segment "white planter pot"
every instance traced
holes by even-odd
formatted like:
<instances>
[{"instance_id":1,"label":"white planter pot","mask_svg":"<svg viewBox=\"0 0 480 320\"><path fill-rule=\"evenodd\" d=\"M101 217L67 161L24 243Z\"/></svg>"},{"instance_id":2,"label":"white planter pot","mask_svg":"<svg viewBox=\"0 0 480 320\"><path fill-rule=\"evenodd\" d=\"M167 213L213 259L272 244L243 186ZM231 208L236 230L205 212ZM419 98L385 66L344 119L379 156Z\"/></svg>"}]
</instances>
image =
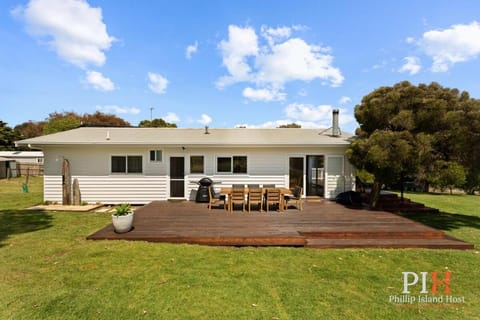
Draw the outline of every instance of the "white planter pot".
<instances>
[{"instance_id":1,"label":"white planter pot","mask_svg":"<svg viewBox=\"0 0 480 320\"><path fill-rule=\"evenodd\" d=\"M112 215L112 221L114 228L115 232L120 233L124 233L128 232L132 229L133 223L134 213L132 212L127 215L123 216L118 216Z\"/></svg>"}]
</instances>

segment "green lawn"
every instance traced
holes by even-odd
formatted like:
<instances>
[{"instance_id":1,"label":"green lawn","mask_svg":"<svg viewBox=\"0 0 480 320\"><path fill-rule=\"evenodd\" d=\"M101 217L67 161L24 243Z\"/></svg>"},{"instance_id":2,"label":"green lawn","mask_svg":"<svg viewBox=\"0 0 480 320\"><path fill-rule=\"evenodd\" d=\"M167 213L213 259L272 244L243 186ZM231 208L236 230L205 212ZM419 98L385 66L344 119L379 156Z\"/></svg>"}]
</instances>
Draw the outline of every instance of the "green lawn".
<instances>
[{"instance_id":1,"label":"green lawn","mask_svg":"<svg viewBox=\"0 0 480 320\"><path fill-rule=\"evenodd\" d=\"M474 243L477 249L465 251L443 250L324 250L289 248L228 248L118 241L88 241L84 238L110 222L108 214L82 213L29 212L21 209L41 201L41 179L32 179L29 194L22 194L21 180L0 181L0 319L414 319L477 319L480 312L480 253L479 197L432 196L432 205L448 213L427 219L450 234ZM451 285L452 295L465 297L465 304L432 305L428 304L396 305L389 302L389 295L401 295L403 284L401 271L452 271ZM420 287L412 288L412 294L418 295Z\"/></svg>"}]
</instances>

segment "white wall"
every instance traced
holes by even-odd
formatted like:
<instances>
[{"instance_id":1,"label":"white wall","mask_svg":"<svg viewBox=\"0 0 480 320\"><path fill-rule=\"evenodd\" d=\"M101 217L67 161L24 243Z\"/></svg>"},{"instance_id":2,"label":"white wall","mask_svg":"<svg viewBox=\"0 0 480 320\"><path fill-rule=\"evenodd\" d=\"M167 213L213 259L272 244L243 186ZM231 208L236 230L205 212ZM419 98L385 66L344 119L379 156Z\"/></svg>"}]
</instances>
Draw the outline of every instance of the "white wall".
<instances>
[{"instance_id":1,"label":"white wall","mask_svg":"<svg viewBox=\"0 0 480 320\"><path fill-rule=\"evenodd\" d=\"M206 176L210 177L217 183L214 187L229 186L236 183L245 184L253 183L260 184L274 184L280 187L288 187L289 157L304 157L308 155L326 155L326 198L333 198L340 192L352 189L351 168L347 161L343 161L344 155L344 148L294 148L188 148L164 148L157 146L126 147L118 146L81 146L79 147L49 147L44 149L45 159L45 172L44 195L45 200L56 201L60 202L62 198L61 175L62 162L64 158L69 160L72 174L72 178L78 178L82 195L82 201L90 202L115 203L127 202L132 203L147 203L153 200L165 200L169 198L169 160L171 156L185 156L185 197L189 198L192 191L198 188L197 181ZM111 174L111 155L141 155L143 159L143 174ZM220 156L235 156L247 156L248 166L248 174L220 174L216 172L216 159ZM203 155L205 172L201 174L190 174L190 155ZM163 161L159 163L149 161L149 150L163 150Z\"/></svg>"}]
</instances>

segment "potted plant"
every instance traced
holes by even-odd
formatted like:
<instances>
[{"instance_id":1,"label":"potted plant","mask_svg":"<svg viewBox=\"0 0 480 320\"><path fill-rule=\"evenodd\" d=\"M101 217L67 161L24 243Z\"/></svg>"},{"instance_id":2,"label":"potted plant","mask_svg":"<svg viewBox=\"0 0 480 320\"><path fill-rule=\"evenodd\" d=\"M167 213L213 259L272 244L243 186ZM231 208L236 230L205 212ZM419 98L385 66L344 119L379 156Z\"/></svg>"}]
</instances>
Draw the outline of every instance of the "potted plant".
<instances>
[{"instance_id":1,"label":"potted plant","mask_svg":"<svg viewBox=\"0 0 480 320\"><path fill-rule=\"evenodd\" d=\"M124 203L116 207L115 208L115 213L112 214L112 221L114 228L115 232L120 233L126 233L132 229L133 223L134 214L131 208L130 204Z\"/></svg>"}]
</instances>

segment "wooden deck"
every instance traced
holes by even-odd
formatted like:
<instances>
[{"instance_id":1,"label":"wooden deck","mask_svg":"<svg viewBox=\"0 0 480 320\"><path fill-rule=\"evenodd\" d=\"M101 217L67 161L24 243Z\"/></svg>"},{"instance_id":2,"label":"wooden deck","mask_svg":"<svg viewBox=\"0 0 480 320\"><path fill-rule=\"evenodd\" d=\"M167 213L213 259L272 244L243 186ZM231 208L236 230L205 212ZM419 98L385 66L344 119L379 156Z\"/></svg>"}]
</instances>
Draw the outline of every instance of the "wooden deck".
<instances>
[{"instance_id":1,"label":"wooden deck","mask_svg":"<svg viewBox=\"0 0 480 320\"><path fill-rule=\"evenodd\" d=\"M200 204L192 202L179 202L155 201L135 211L134 230L124 234L115 233L111 224L86 238L93 240L135 240L155 242L180 243L226 246L294 246L318 248L350 248L357 247L380 248L407 248L472 249L474 245L450 237L440 231L391 213L358 209L351 209L329 201L317 203L306 202L303 211L292 209L282 212L261 213L257 211L248 212L236 211L229 213L222 209L207 210L207 204Z\"/></svg>"}]
</instances>

